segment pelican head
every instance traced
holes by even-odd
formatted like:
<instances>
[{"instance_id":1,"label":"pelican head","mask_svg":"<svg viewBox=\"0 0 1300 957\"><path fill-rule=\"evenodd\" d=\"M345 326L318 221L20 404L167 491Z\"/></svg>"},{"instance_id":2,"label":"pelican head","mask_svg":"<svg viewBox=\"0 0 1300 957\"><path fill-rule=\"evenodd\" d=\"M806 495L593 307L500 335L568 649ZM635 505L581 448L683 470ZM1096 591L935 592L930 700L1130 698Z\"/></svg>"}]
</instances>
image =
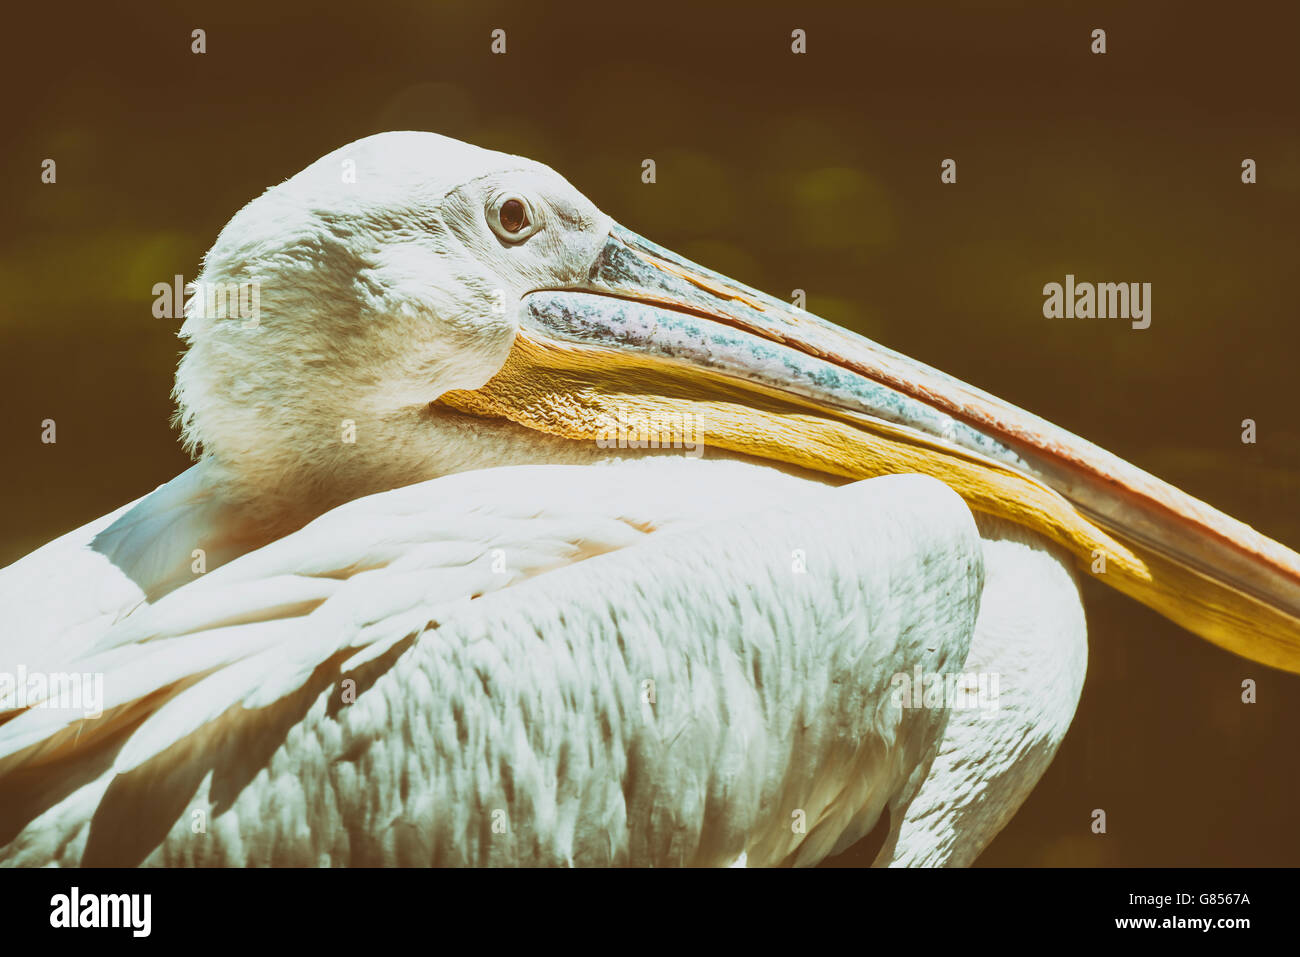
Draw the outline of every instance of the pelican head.
<instances>
[{"instance_id":1,"label":"pelican head","mask_svg":"<svg viewBox=\"0 0 1300 957\"><path fill-rule=\"evenodd\" d=\"M250 501L280 509L311 500L316 510L362 494L470 467L478 461L449 410L430 407L445 392L478 389L502 368L520 331L521 303L532 290L581 285L610 233L611 221L560 176L541 164L428 133L394 132L365 138L324 157L249 203L228 223L207 255L180 334L189 345L177 372L175 392L184 439L191 451L202 451L221 472L222 481ZM223 308L224 290L256 288L256 315Z\"/></svg>"},{"instance_id":2,"label":"pelican head","mask_svg":"<svg viewBox=\"0 0 1300 957\"><path fill-rule=\"evenodd\" d=\"M951 377L675 255L616 224L558 174L543 165L428 133L396 132L372 136L337 150L251 202L230 221L205 259L199 290L257 284L257 315L214 314L195 296L180 335L189 343L176 377L178 415L188 447L202 455L227 493L268 515L308 508L313 514L349 498L468 468L526 460L594 458L627 422L651 423L669 446L687 432L721 454L753 456L847 480L896 471L930 473L958 491L973 509L1014 520L1072 551L1083 569L1213 642L1270 665L1300 672L1300 555L1070 433Z\"/></svg>"}]
</instances>

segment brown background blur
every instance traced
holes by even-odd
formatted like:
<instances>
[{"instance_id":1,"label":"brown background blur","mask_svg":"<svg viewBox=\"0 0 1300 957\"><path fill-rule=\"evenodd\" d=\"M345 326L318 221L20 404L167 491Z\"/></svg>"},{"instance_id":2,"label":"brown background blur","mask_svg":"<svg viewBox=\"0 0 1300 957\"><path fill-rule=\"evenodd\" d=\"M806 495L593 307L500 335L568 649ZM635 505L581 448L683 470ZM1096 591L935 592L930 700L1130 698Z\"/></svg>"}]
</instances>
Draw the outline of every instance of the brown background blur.
<instances>
[{"instance_id":1,"label":"brown background blur","mask_svg":"<svg viewBox=\"0 0 1300 957\"><path fill-rule=\"evenodd\" d=\"M339 145L382 129L426 129L548 162L620 222L694 259L782 297L803 287L811 309L1004 397L1093 440L1292 546L1300 546L1300 427L1295 423L1300 146L1297 5L1205 8L1183 2L1141 3L783 4L676 5L659 1L594 5L309 3L155 4L152 12L45 3L10 5L0 65L6 101L0 231L0 565L156 486L187 466L168 423L177 322L152 318L152 284L197 274L199 259L225 221L249 199ZM980 863L1087 865L1300 864L1299 680L1224 654L1119 594L1088 584L1091 666L1077 720L1046 778ZM1044 320L1041 286L1070 272L1080 280L1153 282L1151 328L1133 332L1123 320ZM508 30L508 55L489 55L489 32ZM1240 704L1242 678L1259 680L1259 704ZM958 185L940 185L939 162L957 159ZM808 55L789 53L792 28L808 31ZM1109 834L1089 833L1091 809L1107 810ZM40 161L57 159L58 185L40 184ZM1089 53L1092 28L1107 29L1108 54ZM1242 158L1258 161L1258 185L1240 183ZM57 445L38 441L43 418L58 420ZM1258 421L1258 445L1241 444L1242 418ZM189 53L193 28L207 30L207 55ZM641 184L640 161L657 161L658 184Z\"/></svg>"}]
</instances>

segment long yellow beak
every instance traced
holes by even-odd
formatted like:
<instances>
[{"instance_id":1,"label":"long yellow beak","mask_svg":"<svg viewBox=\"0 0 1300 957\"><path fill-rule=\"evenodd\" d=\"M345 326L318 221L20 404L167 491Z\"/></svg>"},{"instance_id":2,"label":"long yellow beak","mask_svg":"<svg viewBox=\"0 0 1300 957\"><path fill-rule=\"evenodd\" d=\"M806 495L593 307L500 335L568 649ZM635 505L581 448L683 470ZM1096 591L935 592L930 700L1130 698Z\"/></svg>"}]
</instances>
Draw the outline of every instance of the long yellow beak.
<instances>
[{"instance_id":1,"label":"long yellow beak","mask_svg":"<svg viewBox=\"0 0 1300 957\"><path fill-rule=\"evenodd\" d=\"M652 423L658 441L704 444L852 479L899 472L927 473L958 491L972 508L1022 524L1072 551L1082 569L1214 643L1256 661L1300 674L1300 555L1079 437L949 376L695 264L616 226L584 283L569 290L537 290L524 298L520 333L506 366L479 391L446 393L440 401L461 411L504 418L567 439L605 442L633 423Z\"/></svg>"}]
</instances>

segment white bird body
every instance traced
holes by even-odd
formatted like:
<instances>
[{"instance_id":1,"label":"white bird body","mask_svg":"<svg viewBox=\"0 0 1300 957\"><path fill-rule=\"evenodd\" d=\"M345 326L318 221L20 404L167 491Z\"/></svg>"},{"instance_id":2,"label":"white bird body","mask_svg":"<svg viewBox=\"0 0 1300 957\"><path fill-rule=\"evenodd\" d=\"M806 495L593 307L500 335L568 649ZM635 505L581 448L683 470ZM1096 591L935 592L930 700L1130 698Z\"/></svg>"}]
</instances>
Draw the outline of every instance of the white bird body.
<instances>
[{"instance_id":1,"label":"white bird body","mask_svg":"<svg viewBox=\"0 0 1300 957\"><path fill-rule=\"evenodd\" d=\"M962 792L918 774L940 749L945 724L963 720L987 742L992 724L1005 724L1007 771L1031 750L1046 764L1063 735L1081 687L1083 659L1059 658L1045 645L1042 662L1070 672L1047 711L1024 714L1021 701L1042 705L1041 678L1016 661L983 661L1001 672L1006 711L970 713L885 707L892 677L919 663L933 673L967 670L972 644L994 639L1027 580L1070 584L1044 607L1052 627L1073 617L1076 652L1082 648L1082 613L1067 570L1049 550L1029 548L998 577L997 604L978 600L986 565L966 506L936 483L918 478L877 479L837 491L757 465L677 459L624 463L610 469L552 466L506 468L448 477L356 501L129 614L65 664L68 671L106 673L105 726L71 755L86 780L30 821L2 850L8 863L297 864L635 864L814 863L870 831L886 806L895 822L881 862L944 863L959 851L973 858L962 824L984 803L1009 817L1033 782L965 773ZM66 713L33 709L0 729L3 751L46 743L5 775L9 787L70 762L59 747L78 732ZM1015 622L1013 642L1031 642L1042 626ZM926 787L945 796L942 809L925 806ZM344 676L364 689L344 703ZM792 570L794 552L807 555L807 573Z\"/></svg>"},{"instance_id":2,"label":"white bird body","mask_svg":"<svg viewBox=\"0 0 1300 957\"><path fill-rule=\"evenodd\" d=\"M1049 764L1073 717L1086 669L1085 623L1072 563L1102 557L1106 581L1219 644L1300 671L1300 557L1074 436L966 385L692 264L620 228L547 167L425 134L399 133L355 142L256 199L230 222L205 260L204 284L263 281L260 318L188 312L176 389L179 422L199 464L154 492L0 570L0 673L103 675L102 716L57 707L52 683L34 695L0 687L0 864L812 864L880 828L879 865L969 864L1008 820ZM605 430L628 421L673 422L708 439L706 457L608 446ZM917 683L960 677L992 682L993 698L965 708ZM339 184L339 156L356 165L357 183Z\"/></svg>"}]
</instances>

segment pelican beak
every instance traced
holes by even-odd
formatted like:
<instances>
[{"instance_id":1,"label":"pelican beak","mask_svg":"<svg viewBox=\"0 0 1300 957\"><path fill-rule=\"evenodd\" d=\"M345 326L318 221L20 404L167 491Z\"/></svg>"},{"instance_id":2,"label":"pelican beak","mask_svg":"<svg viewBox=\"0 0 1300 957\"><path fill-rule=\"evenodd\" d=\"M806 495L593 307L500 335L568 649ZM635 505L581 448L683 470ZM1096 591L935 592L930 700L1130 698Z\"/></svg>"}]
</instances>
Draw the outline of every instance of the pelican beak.
<instances>
[{"instance_id":1,"label":"pelican beak","mask_svg":"<svg viewBox=\"0 0 1300 957\"><path fill-rule=\"evenodd\" d=\"M548 433L613 446L644 443L691 449L700 443L853 480L897 471L933 475L959 492L973 509L1023 524L1074 553L1081 568L1204 638L1252 660L1300 674L1300 555L1092 444L987 393L694 263L615 225L585 280L569 288L536 290L523 299L520 333L506 366L479 391L446 393L441 401L464 412L502 417Z\"/></svg>"}]
</instances>

